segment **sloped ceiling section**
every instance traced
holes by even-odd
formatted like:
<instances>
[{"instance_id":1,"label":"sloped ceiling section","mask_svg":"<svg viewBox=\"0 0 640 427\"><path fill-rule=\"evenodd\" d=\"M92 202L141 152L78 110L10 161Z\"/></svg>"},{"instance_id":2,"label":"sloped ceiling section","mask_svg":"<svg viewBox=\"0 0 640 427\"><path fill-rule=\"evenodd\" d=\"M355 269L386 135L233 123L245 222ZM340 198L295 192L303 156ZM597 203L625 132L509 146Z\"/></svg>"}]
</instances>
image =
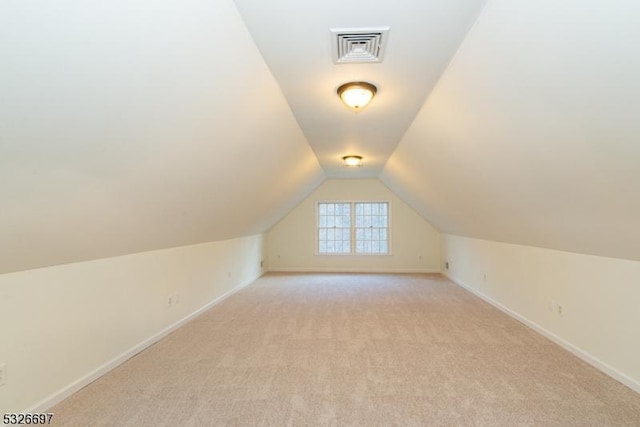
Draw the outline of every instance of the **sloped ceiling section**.
<instances>
[{"instance_id":1,"label":"sloped ceiling section","mask_svg":"<svg viewBox=\"0 0 640 427\"><path fill-rule=\"evenodd\" d=\"M486 0L398 0L388 1L352 0L310 0L294 2L287 0L235 0L242 17L291 106L300 125L328 177L335 178L377 178L386 162L425 100L481 10ZM389 27L388 38L383 62L377 63L333 64L331 29L356 29ZM338 87L348 81L369 81L379 88L375 98L365 110L356 114L344 107L336 93ZM364 156L362 168L344 168L341 157L353 154Z\"/></svg>"},{"instance_id":2,"label":"sloped ceiling section","mask_svg":"<svg viewBox=\"0 0 640 427\"><path fill-rule=\"evenodd\" d=\"M265 231L323 180L323 173L280 90L254 44L231 0L85 1L8 1L0 6L0 220L0 273L11 271L248 235Z\"/></svg>"},{"instance_id":3,"label":"sloped ceiling section","mask_svg":"<svg viewBox=\"0 0 640 427\"><path fill-rule=\"evenodd\" d=\"M489 2L452 62L384 168L381 179L443 232L480 238L613 257L640 260L640 58L637 45L640 40L640 3L628 1L601 2L567 1L518 1L497 0Z\"/></svg>"}]
</instances>

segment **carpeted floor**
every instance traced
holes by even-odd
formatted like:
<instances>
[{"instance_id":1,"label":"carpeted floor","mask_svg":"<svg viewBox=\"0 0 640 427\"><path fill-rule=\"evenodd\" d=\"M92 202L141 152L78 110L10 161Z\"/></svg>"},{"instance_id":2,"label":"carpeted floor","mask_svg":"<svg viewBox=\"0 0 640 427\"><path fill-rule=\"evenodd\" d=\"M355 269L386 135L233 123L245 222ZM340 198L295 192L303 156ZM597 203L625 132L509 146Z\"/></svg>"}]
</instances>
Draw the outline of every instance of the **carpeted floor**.
<instances>
[{"instance_id":1,"label":"carpeted floor","mask_svg":"<svg viewBox=\"0 0 640 427\"><path fill-rule=\"evenodd\" d=\"M438 275L269 274L53 408L55 425L90 426L257 426L261 425L418 426L430 425L519 426L640 426L640 395L604 375L536 333Z\"/></svg>"}]
</instances>

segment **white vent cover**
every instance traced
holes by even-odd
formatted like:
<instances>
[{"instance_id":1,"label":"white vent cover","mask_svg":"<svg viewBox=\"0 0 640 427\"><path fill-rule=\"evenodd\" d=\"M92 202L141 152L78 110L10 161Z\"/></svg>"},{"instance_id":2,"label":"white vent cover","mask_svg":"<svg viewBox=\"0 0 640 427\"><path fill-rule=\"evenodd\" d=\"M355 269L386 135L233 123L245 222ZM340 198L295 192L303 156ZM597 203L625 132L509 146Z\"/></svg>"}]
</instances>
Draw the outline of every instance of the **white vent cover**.
<instances>
[{"instance_id":1,"label":"white vent cover","mask_svg":"<svg viewBox=\"0 0 640 427\"><path fill-rule=\"evenodd\" d=\"M352 29L331 29L333 50L333 59L336 64L349 63L374 62L382 62L388 35L389 27L382 27L380 28Z\"/></svg>"}]
</instances>

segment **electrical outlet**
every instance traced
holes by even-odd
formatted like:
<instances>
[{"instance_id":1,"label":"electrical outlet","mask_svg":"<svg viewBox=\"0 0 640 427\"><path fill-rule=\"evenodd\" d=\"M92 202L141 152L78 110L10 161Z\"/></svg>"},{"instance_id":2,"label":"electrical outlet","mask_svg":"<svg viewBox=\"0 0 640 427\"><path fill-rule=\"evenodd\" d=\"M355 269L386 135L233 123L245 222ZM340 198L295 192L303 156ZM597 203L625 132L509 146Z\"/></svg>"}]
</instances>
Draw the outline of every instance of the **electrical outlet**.
<instances>
[{"instance_id":1,"label":"electrical outlet","mask_svg":"<svg viewBox=\"0 0 640 427\"><path fill-rule=\"evenodd\" d=\"M558 302L554 300L552 300L550 306L552 314L553 313L559 316L564 316L564 309L563 305Z\"/></svg>"},{"instance_id":2,"label":"electrical outlet","mask_svg":"<svg viewBox=\"0 0 640 427\"><path fill-rule=\"evenodd\" d=\"M450 261L445 261L445 268L446 270L450 270L450 265L451 265Z\"/></svg>"},{"instance_id":3,"label":"electrical outlet","mask_svg":"<svg viewBox=\"0 0 640 427\"><path fill-rule=\"evenodd\" d=\"M0 366L0 387L5 385L6 383L6 363L1 363Z\"/></svg>"},{"instance_id":4,"label":"electrical outlet","mask_svg":"<svg viewBox=\"0 0 640 427\"><path fill-rule=\"evenodd\" d=\"M174 297L175 296L171 295L167 297L167 308L171 308L173 306L174 302Z\"/></svg>"},{"instance_id":5,"label":"electrical outlet","mask_svg":"<svg viewBox=\"0 0 640 427\"><path fill-rule=\"evenodd\" d=\"M263 268L264 266L264 261L262 260L260 260L260 268Z\"/></svg>"}]
</instances>

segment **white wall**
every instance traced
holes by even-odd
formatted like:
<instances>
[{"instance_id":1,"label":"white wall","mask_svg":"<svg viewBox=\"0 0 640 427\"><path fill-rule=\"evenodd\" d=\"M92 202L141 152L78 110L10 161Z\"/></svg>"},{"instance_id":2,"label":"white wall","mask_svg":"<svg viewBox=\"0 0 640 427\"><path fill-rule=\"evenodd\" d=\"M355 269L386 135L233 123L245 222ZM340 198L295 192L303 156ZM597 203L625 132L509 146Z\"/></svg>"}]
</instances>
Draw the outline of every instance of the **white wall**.
<instances>
[{"instance_id":1,"label":"white wall","mask_svg":"<svg viewBox=\"0 0 640 427\"><path fill-rule=\"evenodd\" d=\"M334 179L326 181L268 232L267 238L268 244L269 268L273 271L353 271L376 272L428 272L439 271L439 232L435 229L377 179ZM391 201L391 245L392 255L343 256L315 254L316 201L332 201L348 200L361 201Z\"/></svg>"},{"instance_id":2,"label":"white wall","mask_svg":"<svg viewBox=\"0 0 640 427\"><path fill-rule=\"evenodd\" d=\"M261 274L260 260L265 258L265 235L247 237L58 266L0 275L0 363L6 363L6 385L0 388L0 413L29 410L44 410L160 337L179 322L231 290L252 281ZM167 307L168 296L179 294L178 302Z\"/></svg>"},{"instance_id":3,"label":"white wall","mask_svg":"<svg viewBox=\"0 0 640 427\"><path fill-rule=\"evenodd\" d=\"M629 386L640 392L640 311L637 306L640 301L640 262L572 253L468 238L443 234L442 239L442 260L451 262L447 273L453 281L498 304L543 333ZM552 309L552 301L562 306L562 316Z\"/></svg>"}]
</instances>

